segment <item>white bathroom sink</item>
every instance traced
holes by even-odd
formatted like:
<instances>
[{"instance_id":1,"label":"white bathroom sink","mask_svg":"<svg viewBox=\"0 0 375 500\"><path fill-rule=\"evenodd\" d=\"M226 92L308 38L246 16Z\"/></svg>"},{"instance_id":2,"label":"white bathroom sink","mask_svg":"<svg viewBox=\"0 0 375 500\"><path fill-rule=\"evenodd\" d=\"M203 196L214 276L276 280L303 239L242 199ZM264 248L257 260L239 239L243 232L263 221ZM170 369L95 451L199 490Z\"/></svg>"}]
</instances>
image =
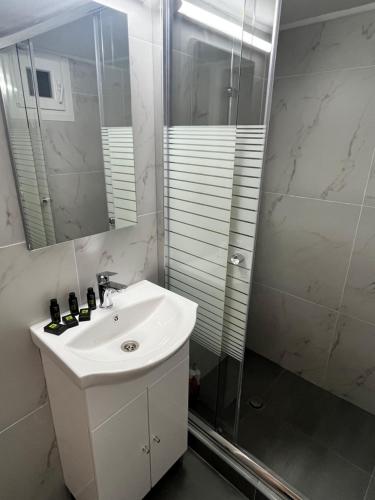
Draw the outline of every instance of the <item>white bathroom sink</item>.
<instances>
[{"instance_id":1,"label":"white bathroom sink","mask_svg":"<svg viewBox=\"0 0 375 500\"><path fill-rule=\"evenodd\" d=\"M124 379L136 371L149 369L171 356L186 343L194 327L196 319L197 304L172 292L147 281L142 281L112 296L115 304L109 310L98 308L92 312L90 321L81 323L75 327L68 329L59 336L44 332L43 328L49 320L33 325L30 329L34 343L45 353L51 357L82 388L93 385L110 383L111 381Z\"/></svg>"}]
</instances>

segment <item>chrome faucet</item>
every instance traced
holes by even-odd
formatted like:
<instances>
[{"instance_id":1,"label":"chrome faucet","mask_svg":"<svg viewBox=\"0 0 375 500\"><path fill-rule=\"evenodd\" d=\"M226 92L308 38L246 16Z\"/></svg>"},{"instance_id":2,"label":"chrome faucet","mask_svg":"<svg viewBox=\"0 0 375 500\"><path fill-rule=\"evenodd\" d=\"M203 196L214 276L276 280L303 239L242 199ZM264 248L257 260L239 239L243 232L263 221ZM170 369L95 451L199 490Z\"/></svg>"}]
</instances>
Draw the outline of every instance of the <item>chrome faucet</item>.
<instances>
[{"instance_id":1,"label":"chrome faucet","mask_svg":"<svg viewBox=\"0 0 375 500\"><path fill-rule=\"evenodd\" d=\"M115 275L118 273L105 271L103 272L97 273L96 278L97 276L98 292L99 290L100 307L108 309L113 306L113 301L111 295L119 290L127 288L127 285L111 281L110 282L110 277Z\"/></svg>"}]
</instances>

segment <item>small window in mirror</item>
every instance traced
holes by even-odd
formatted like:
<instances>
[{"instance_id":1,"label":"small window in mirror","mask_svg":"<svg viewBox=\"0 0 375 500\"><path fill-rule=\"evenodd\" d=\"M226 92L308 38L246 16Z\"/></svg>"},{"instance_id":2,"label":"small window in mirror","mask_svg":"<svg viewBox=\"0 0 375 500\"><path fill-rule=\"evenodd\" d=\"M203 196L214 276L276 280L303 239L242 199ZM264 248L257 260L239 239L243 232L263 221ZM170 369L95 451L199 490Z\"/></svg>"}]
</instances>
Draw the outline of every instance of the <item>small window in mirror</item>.
<instances>
[{"instance_id":1,"label":"small window in mirror","mask_svg":"<svg viewBox=\"0 0 375 500\"><path fill-rule=\"evenodd\" d=\"M46 71L38 70L36 70L37 79L38 91L40 97L51 98L52 98L52 94L51 77L50 72Z\"/></svg>"},{"instance_id":2,"label":"small window in mirror","mask_svg":"<svg viewBox=\"0 0 375 500\"><path fill-rule=\"evenodd\" d=\"M52 94L51 77L50 72L36 69L36 74L38 90L39 97L52 98ZM31 68L26 68L27 75L27 79L29 91L30 96L35 96L33 81L32 77Z\"/></svg>"}]
</instances>

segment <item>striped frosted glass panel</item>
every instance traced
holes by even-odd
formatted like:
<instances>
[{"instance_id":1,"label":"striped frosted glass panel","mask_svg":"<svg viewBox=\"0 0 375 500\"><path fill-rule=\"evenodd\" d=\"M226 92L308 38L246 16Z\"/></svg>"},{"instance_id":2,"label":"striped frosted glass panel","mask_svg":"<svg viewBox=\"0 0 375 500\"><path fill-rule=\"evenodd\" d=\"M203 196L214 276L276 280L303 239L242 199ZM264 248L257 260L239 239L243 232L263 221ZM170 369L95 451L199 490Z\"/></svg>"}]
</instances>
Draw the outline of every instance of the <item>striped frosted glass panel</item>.
<instances>
[{"instance_id":1,"label":"striped frosted glass panel","mask_svg":"<svg viewBox=\"0 0 375 500\"><path fill-rule=\"evenodd\" d=\"M137 222L136 201L136 189L132 127L102 127L102 142L104 162L107 203L109 217L114 219L116 229L132 225Z\"/></svg>"},{"instance_id":2,"label":"striped frosted glass panel","mask_svg":"<svg viewBox=\"0 0 375 500\"><path fill-rule=\"evenodd\" d=\"M199 303L197 321L192 337L195 341L218 355L222 352L228 250L229 241L236 128L231 126L178 126L167 129L165 140L165 199L166 261L166 285L172 290Z\"/></svg>"},{"instance_id":3,"label":"striped frosted glass panel","mask_svg":"<svg viewBox=\"0 0 375 500\"><path fill-rule=\"evenodd\" d=\"M16 173L28 240L32 248L43 247L47 245L47 235L44 227L44 223L36 169L34 163L33 149L29 129L24 128L16 129L9 130L9 135L14 165Z\"/></svg>"},{"instance_id":4,"label":"striped frosted glass panel","mask_svg":"<svg viewBox=\"0 0 375 500\"><path fill-rule=\"evenodd\" d=\"M56 243L55 229L52 211L52 201L50 197L50 193L47 178L46 166L45 161L40 130L37 120L33 120L32 124L30 119L29 127L34 160L34 164L41 203L43 222L48 246Z\"/></svg>"},{"instance_id":5,"label":"striped frosted glass panel","mask_svg":"<svg viewBox=\"0 0 375 500\"><path fill-rule=\"evenodd\" d=\"M239 253L245 258L238 266L231 265L228 258L223 338L222 351L239 360L242 360L245 346L248 302L253 261L253 256L261 178L263 158L265 143L265 126L238 126L236 134L235 160L233 183L233 194L231 211L229 245L229 258L232 254Z\"/></svg>"}]
</instances>

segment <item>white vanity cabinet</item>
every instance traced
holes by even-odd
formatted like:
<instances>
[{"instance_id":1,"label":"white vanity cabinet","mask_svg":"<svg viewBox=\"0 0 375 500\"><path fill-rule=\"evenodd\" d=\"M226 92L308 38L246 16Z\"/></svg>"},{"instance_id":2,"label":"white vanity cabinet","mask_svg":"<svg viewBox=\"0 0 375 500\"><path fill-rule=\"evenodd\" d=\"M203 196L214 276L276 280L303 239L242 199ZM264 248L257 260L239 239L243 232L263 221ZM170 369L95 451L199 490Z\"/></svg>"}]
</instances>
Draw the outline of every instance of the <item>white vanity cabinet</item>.
<instances>
[{"instance_id":1,"label":"white vanity cabinet","mask_svg":"<svg viewBox=\"0 0 375 500\"><path fill-rule=\"evenodd\" d=\"M66 484L77 500L141 500L176 461L183 455L187 448L188 388L189 353L187 342L178 352L161 364L146 372L142 372L115 384L92 386L81 390L54 361L42 352L42 355L61 460Z\"/></svg>"},{"instance_id":2,"label":"white vanity cabinet","mask_svg":"<svg viewBox=\"0 0 375 500\"><path fill-rule=\"evenodd\" d=\"M186 359L151 385L148 390L149 420L151 455L151 486L154 486L167 471L186 450L187 446L188 392L188 376L189 370L188 359Z\"/></svg>"}]
</instances>

